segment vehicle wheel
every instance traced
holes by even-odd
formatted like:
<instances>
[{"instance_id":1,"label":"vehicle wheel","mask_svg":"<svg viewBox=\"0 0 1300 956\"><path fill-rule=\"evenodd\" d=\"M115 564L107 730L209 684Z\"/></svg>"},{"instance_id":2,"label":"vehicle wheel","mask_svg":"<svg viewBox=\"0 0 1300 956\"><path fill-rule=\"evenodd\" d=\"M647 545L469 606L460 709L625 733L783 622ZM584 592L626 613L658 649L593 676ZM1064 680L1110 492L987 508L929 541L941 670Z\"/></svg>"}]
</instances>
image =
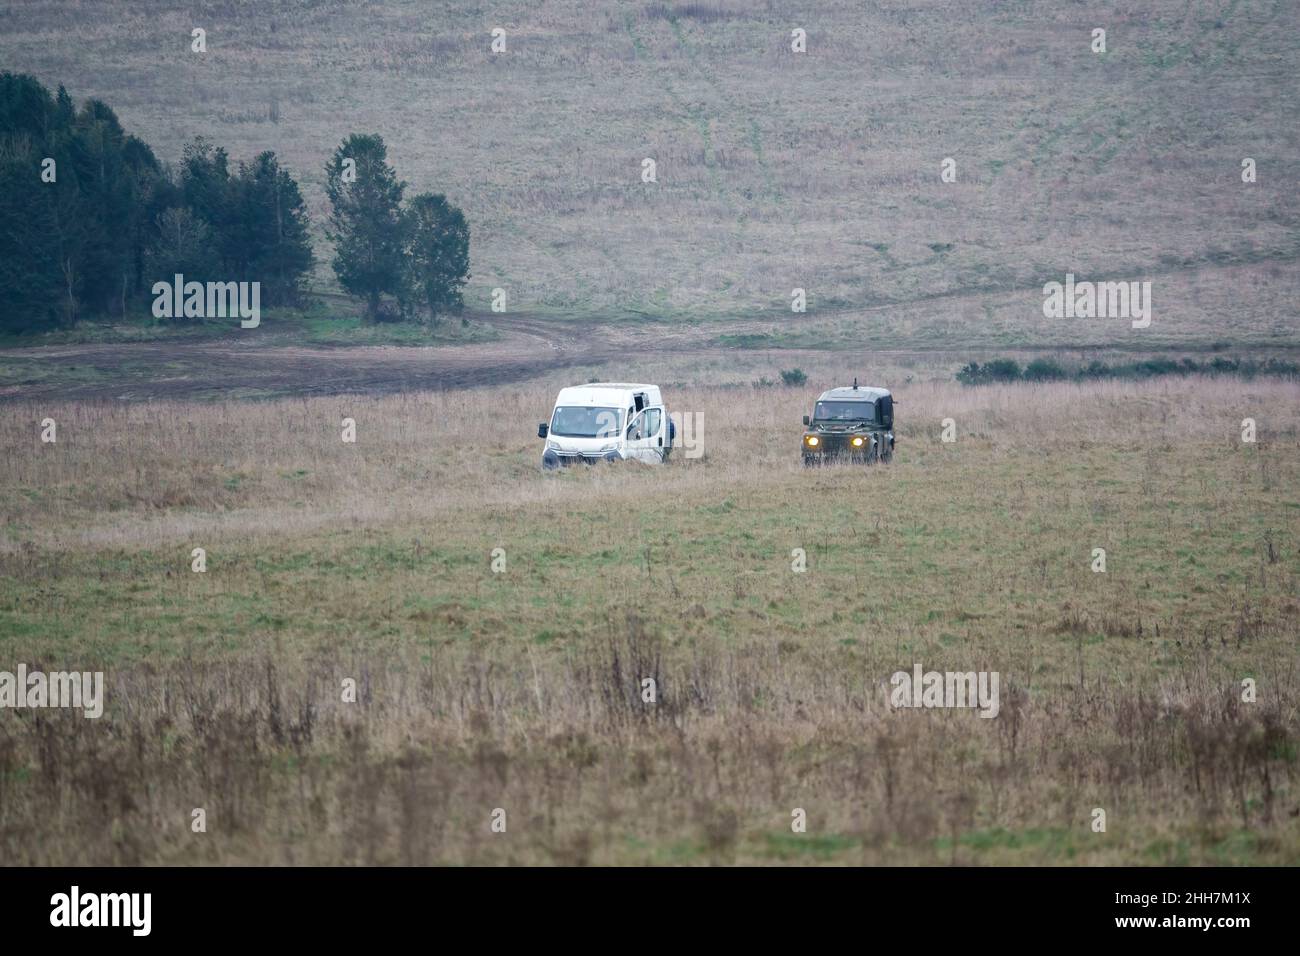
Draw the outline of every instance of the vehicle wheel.
<instances>
[{"instance_id":1,"label":"vehicle wheel","mask_svg":"<svg viewBox=\"0 0 1300 956\"><path fill-rule=\"evenodd\" d=\"M814 466L815 459L811 456L804 455L802 459L805 468Z\"/></svg>"}]
</instances>

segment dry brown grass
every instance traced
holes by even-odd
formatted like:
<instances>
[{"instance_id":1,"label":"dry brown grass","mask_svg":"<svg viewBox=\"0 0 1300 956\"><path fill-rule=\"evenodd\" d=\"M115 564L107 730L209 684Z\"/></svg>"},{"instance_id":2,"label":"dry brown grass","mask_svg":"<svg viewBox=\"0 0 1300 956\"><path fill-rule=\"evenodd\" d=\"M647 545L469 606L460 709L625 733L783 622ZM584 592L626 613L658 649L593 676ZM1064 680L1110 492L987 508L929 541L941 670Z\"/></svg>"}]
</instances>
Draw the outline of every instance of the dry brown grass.
<instances>
[{"instance_id":1,"label":"dry brown grass","mask_svg":"<svg viewBox=\"0 0 1300 956\"><path fill-rule=\"evenodd\" d=\"M1294 383L1195 378L1145 383L963 388L943 380L966 358L701 351L709 330L625 321L609 334L651 360L631 372L605 357L510 388L242 402L17 402L0 406L0 667L104 669L110 698L99 722L62 712L0 711L0 858L7 863L1293 863L1300 855L1296 652L1300 631L1300 391ZM322 164L348 132L379 131L412 189L446 191L474 226L472 307L503 285L515 310L553 315L727 319L760 344L938 349L1064 345L1296 345L1295 7L1261 2L1145 5L833 3L805 9L735 3L560 3L430 9L423 3L162 4L25 0L0 9L0 60L82 98L100 95L170 162L199 133L245 157L274 148L302 180L316 223L323 223ZM590 377L662 381L673 409L702 417L704 459L542 476L534 432L560 384ZM797 424L818 389L866 369L899 396L899 457L888 469L801 469ZM1154 278L1154 323L1044 321L1039 288L1069 270L1084 278ZM998 670L1001 714L887 710L888 675L917 661L932 669ZM116 352L107 381L128 391L154 375L203 378L199 350L167 366ZM87 359L53 353L5 378L57 381ZM811 376L808 390L754 389L745 383L797 363ZM1097 58L1086 47L1092 26L1107 26L1111 53ZM487 54L489 28L510 30L510 57ZM809 56L786 54L791 26L809 29ZM248 387L275 388L276 364L262 361ZM642 156L659 159L659 186L638 182ZM788 314L792 287L809 290L809 316ZM193 26L208 29L209 55L187 52ZM39 444L39 420L58 420L58 444ZM657 678L659 703L642 705L637 682ZM358 419L358 444L339 442L342 417ZM1238 180L1245 155L1259 160L1258 184ZM1242 418L1259 421L1259 444L1240 443ZM958 183L937 181L946 155L958 158ZM190 549L208 549L208 573L189 571ZM1089 572L1092 548L1108 549L1107 574ZM792 808L808 810L808 834L790 833ZM488 831L494 807L508 810L508 833ZM189 831L192 808L208 810L208 833ZM1092 808L1108 810L1108 832L1090 832ZM791 572L791 549L807 550L809 573ZM506 574L489 570L491 548L507 550ZM958 442L939 442L942 419L956 420ZM1257 703L1240 700L1245 677L1259 682ZM341 701L342 680L357 680L358 703Z\"/></svg>"},{"instance_id":2,"label":"dry brown grass","mask_svg":"<svg viewBox=\"0 0 1300 956\"><path fill-rule=\"evenodd\" d=\"M508 288L512 309L603 316L788 317L791 288L806 287L814 314L851 310L822 330L872 345L1072 343L1233 340L1295 343L1296 109L1296 8L1260 1L1207 3L1190 16L1181 0L1160 0L1134 12L1094 3L864 4L850 0L812 5L616 3L594 8L583 0L511 5L440 4L435 17L424 3L206 3L192 9L148 0L111 4L25 0L0 13L0 60L78 98L102 96L170 162L200 133L228 147L237 159L274 148L303 181L315 222L324 222L323 164L350 131L379 131L412 189L443 191L464 208L475 232L469 304L485 310L492 287ZM1040 288L1068 271L1090 278L1154 278L1156 321L1144 335L1120 323L1043 323ZM858 311L882 303L932 302L906 317ZM809 54L789 54L789 32L799 24L809 31ZM1107 27L1110 53L1099 57L1088 50L1092 27ZM209 54L190 54L188 35L196 24L208 30ZM509 30L509 55L487 52L492 26ZM649 155L659 162L659 184L640 183L640 161ZM1259 182L1246 186L1238 178L1245 155L1259 161ZM939 183L940 161L957 158L958 182ZM328 255L321 255L318 282L329 287Z\"/></svg>"},{"instance_id":3,"label":"dry brown grass","mask_svg":"<svg viewBox=\"0 0 1300 956\"><path fill-rule=\"evenodd\" d=\"M550 405L551 387L236 404L6 405L0 414L0 486L6 489L0 664L106 669L110 702L100 722L58 712L0 712L0 851L7 862L715 863L748 862L1283 863L1297 858L1297 501L1300 425L1295 384L1190 379L1142 384L967 388L931 381L899 388L899 458L890 468L801 470L796 459L797 422L816 390L673 387L670 406L703 416L704 459L542 476L532 427ZM1002 673L1001 715L887 710L886 680L915 661L937 669L994 669ZM61 423L57 446L38 445L36 422L47 414ZM658 678L660 703L647 708L636 693L642 677ZM358 445L343 446L336 426L344 414L358 419ZM1238 428L1246 415L1259 419L1261 443L1243 447ZM1108 548L1108 574L1088 572L1091 547ZM190 547L209 549L207 574L188 571ZM810 573L790 573L790 548L808 549ZM208 809L209 833L189 832L190 809ZM809 834L789 833L792 808L808 810ZM491 574L488 550L506 548L508 573ZM957 444L938 442L943 417L958 421ZM1259 681L1259 702L1240 702L1242 677ZM494 807L508 810L506 836L487 828ZM1110 816L1106 835L1087 827L1097 805ZM343 678L358 680L358 704L340 701Z\"/></svg>"},{"instance_id":4,"label":"dry brown grass","mask_svg":"<svg viewBox=\"0 0 1300 956\"><path fill-rule=\"evenodd\" d=\"M1049 863L1279 863L1295 860L1295 714L1277 699L1244 706L1232 688L1196 664L1147 689L1102 675L1056 698L1018 686L1005 688L1001 717L984 722L967 713L887 713L882 690L844 655L771 645L730 651L710 641L676 654L628 622L626 633L557 660L529 653L511 660L442 651L404 671L355 660L320 660L285 671L270 663L132 672L114 679L116 717L100 725L61 713L8 722L0 739L0 826L7 863L728 863L732 862L959 863L991 861ZM631 688L642 673L660 676L663 696L655 709L642 706ZM335 692L342 675L360 676L360 704L341 705ZM1297 689L1293 668L1261 674L1293 701ZM794 837L787 825L794 806L808 810L809 833ZM188 826L192 806L207 809L210 832L193 835ZM1108 808L1108 833L1088 831L1093 806ZM490 812L507 809L507 834L489 832Z\"/></svg>"},{"instance_id":5,"label":"dry brown grass","mask_svg":"<svg viewBox=\"0 0 1300 956\"><path fill-rule=\"evenodd\" d=\"M20 491L6 504L9 532L1 546L13 550L26 541L51 549L179 544L195 534L296 534L346 524L388 527L486 507L567 506L586 498L593 482L610 502L644 494L649 483L666 495L696 497L764 483L789 483L802 477L790 436L820 388L674 387L670 409L699 416L708 468L696 467L679 452L680 467L649 477L641 469L601 470L582 483L547 481L535 472L540 453L534 425L548 417L555 390L573 374L565 371L511 388L227 403L12 403L0 414L0 438L17 452L0 463L0 484ZM1197 378L1136 384L1125 382L968 387L933 379L894 387L900 403L898 438L906 452L895 471L912 474L934 466L942 420L955 419L962 449L973 446L983 452L1060 454L1116 446L1131 454L1158 454L1176 447L1220 455L1239 449L1242 418L1256 417L1265 446L1294 447L1296 383ZM826 353L804 362L816 382L848 381L857 371ZM668 361L641 370L649 380L687 373L690 365ZM49 416L59 422L58 446L41 446L39 422ZM340 422L347 416L358 421L356 445L342 444Z\"/></svg>"}]
</instances>

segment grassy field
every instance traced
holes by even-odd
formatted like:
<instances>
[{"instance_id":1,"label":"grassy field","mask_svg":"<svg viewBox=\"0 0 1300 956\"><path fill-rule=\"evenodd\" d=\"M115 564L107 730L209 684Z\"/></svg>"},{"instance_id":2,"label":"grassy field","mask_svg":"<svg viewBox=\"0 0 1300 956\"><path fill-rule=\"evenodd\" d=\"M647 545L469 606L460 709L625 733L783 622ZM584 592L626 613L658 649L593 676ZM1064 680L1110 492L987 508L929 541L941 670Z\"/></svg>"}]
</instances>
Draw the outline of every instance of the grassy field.
<instances>
[{"instance_id":1,"label":"grassy field","mask_svg":"<svg viewBox=\"0 0 1300 956\"><path fill-rule=\"evenodd\" d=\"M0 553L0 661L106 672L108 709L98 722L62 711L0 711L0 857L8 863L292 862L297 863L1293 863L1300 858L1300 676L1296 668L1300 621L1300 386L1199 378L1142 383L965 388L933 379L899 386L899 452L891 467L801 469L797 426L816 389L680 386L667 399L702 422L702 458L542 475L533 427L547 410L557 376L514 389L218 403L10 403L0 407L4 533ZM1000 672L1001 712L890 710L888 677L920 662L926 669ZM58 443L40 445L37 421L58 420ZM856 371L827 357L817 372L842 379ZM343 416L357 418L356 445L339 440ZM1257 419L1259 442L1240 441L1244 417ZM642 678L657 679L658 702L641 702ZM194 807L207 809L208 832L190 832ZM207 572L190 571L192 548L207 549ZM493 809L507 811L507 833L490 832ZM1258 701L1241 702L1242 679L1257 681ZM1090 830L1093 808L1107 810L1107 832ZM807 811L807 834L790 829L794 808ZM1107 549L1107 573L1090 570L1096 547ZM957 441L940 441L942 419L955 420ZM806 550L807 572L792 571L794 548ZM357 702L342 701L344 679L357 681ZM492 549L504 549L505 571L492 572Z\"/></svg>"},{"instance_id":2,"label":"grassy field","mask_svg":"<svg viewBox=\"0 0 1300 956\"><path fill-rule=\"evenodd\" d=\"M0 669L103 670L109 694L101 720L61 710L0 709L0 861L6 864L296 863L301 864L1296 864L1300 854L1300 382L1223 376L962 387L952 377L964 363L1002 357L1123 365L1148 357L1295 361L1299 343L1300 7L1271 0L1157 0L1137 6L1090 2L635 2L465 3L14 0L0 8L0 65L107 103L170 164L201 134L242 160L272 148L302 183L318 241L311 307L266 314L259 328L97 322L0 343ZM468 325L365 327L333 280L325 237L324 162L350 132L379 132L409 190L446 192L472 225ZM671 408L699 422L702 457L543 475L535 431L561 385L599 379L659 382ZM898 452L891 466L801 468L798 424L819 391L858 376L898 396ZM1069 272L1084 280L1151 280L1152 321L1044 319L1042 288ZM890 675L923 669L1000 674L1000 713L890 708ZM793 367L807 372L807 388L771 386ZM488 312L494 287L508 291L509 312ZM492 28L506 29L508 53L489 53ZM789 52L793 28L807 30L808 53ZM207 54L189 52L194 27L207 30ZM807 289L808 312L790 312L793 288ZM1089 50L1096 27L1107 29L1107 53ZM640 181L644 158L657 160L657 183Z\"/></svg>"},{"instance_id":3,"label":"grassy field","mask_svg":"<svg viewBox=\"0 0 1300 956\"><path fill-rule=\"evenodd\" d=\"M466 315L464 323L451 316L441 319L436 325L427 322L367 323L351 300L341 297L312 301L300 308L269 309L260 318L266 329L252 336L237 323L220 320L179 323L146 315L130 315L124 320L118 317L92 318L43 332L0 334L0 349L23 350L44 346L93 345L128 345L138 343L165 343L177 347L176 358L183 358L185 346L217 342L251 344L260 348L406 345L425 347L489 342L495 337L490 325L467 321L478 316ZM0 380L24 361L22 353L14 352L17 361L0 361Z\"/></svg>"},{"instance_id":4,"label":"grassy field","mask_svg":"<svg viewBox=\"0 0 1300 956\"><path fill-rule=\"evenodd\" d=\"M512 310L607 320L767 320L770 344L848 344L865 347L1240 343L1297 345L1297 206L1300 7L1268 0L1156 0L1136 10L1107 3L975 2L675 3L462 3L238 2L90 4L72 0L17 0L0 9L0 62L82 98L101 96L169 162L196 134L211 138L241 160L274 148L303 183L317 230L324 221L323 166L332 149L351 131L378 131L412 190L440 190L465 209L473 231L470 306L484 311L493 287L506 288ZM1118 322L1043 322L1040 288L1070 271L1085 279L1152 279L1156 318L1145 332ZM791 318L789 299L795 286L807 289L809 314ZM506 29L508 53L489 53L492 28ZM807 30L808 53L790 53L790 30ZM207 30L208 53L189 52L194 27ZM317 286L334 287L323 242ZM957 182L939 181L944 157L957 160ZM1107 53L1091 52L1091 31L1107 29ZM1258 182L1240 181L1245 157L1257 160ZM641 162L657 161L658 183L641 182Z\"/></svg>"}]
</instances>

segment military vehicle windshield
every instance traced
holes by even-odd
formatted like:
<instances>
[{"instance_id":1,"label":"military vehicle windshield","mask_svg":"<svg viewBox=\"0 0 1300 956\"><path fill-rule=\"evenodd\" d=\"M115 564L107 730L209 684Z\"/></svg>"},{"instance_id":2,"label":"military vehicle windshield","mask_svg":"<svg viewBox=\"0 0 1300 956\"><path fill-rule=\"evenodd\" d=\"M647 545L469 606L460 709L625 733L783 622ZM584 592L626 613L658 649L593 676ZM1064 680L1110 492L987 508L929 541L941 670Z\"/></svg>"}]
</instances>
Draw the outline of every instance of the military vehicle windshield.
<instances>
[{"instance_id":1,"label":"military vehicle windshield","mask_svg":"<svg viewBox=\"0 0 1300 956\"><path fill-rule=\"evenodd\" d=\"M598 407L562 406L555 409L549 432L553 435L564 437L593 438L618 437L621 411L616 408Z\"/></svg>"},{"instance_id":2,"label":"military vehicle windshield","mask_svg":"<svg viewBox=\"0 0 1300 956\"><path fill-rule=\"evenodd\" d=\"M873 401L820 401L816 403L813 419L817 422L874 422L876 405Z\"/></svg>"}]
</instances>

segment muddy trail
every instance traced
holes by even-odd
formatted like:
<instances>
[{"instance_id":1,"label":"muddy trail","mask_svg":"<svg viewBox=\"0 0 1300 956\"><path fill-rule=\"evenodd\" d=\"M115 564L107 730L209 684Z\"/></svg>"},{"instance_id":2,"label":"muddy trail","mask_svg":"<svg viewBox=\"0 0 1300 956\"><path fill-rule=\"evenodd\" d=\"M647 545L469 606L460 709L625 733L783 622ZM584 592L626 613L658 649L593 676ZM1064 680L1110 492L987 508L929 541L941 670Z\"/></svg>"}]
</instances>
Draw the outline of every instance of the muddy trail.
<instances>
[{"instance_id":1,"label":"muddy trail","mask_svg":"<svg viewBox=\"0 0 1300 956\"><path fill-rule=\"evenodd\" d=\"M473 387L522 381L564 368L622 362L635 355L687 354L700 360L736 354L737 349L716 346L717 326L697 327L676 324L561 320L524 313L504 315L477 313L469 320L493 330L497 337L488 342L432 346L396 345L299 346L278 340L232 337L212 340L74 344L0 350L0 361L11 372L0 386L0 403L50 398L84 400L222 399L344 394L378 394ZM726 331L744 331L756 323L740 322L729 325Z\"/></svg>"},{"instance_id":2,"label":"muddy trail","mask_svg":"<svg viewBox=\"0 0 1300 956\"><path fill-rule=\"evenodd\" d=\"M129 400L383 393L436 389L453 389L527 379L550 371L620 356L636 336L618 335L597 324L554 323L526 315L512 316L474 316L472 320L494 329L500 338L484 343L436 346L295 346L229 338L218 340L63 345L0 350L0 360L20 369L0 388L0 402L43 398Z\"/></svg>"},{"instance_id":3,"label":"muddy trail","mask_svg":"<svg viewBox=\"0 0 1300 956\"><path fill-rule=\"evenodd\" d=\"M220 399L345 394L376 394L473 387L521 381L574 366L622 365L634 358L678 356L705 361L735 356L742 348L719 345L719 335L766 334L778 327L772 315L693 324L647 320L580 320L527 312L500 314L467 312L469 322L492 330L496 338L482 343L431 345L297 345L287 332L205 339L55 345L0 349L0 403L51 398L85 400ZM779 328L787 330L841 316L852 318L887 312L909 316L920 326L979 310L990 290L979 289L925 297L912 302L780 316ZM956 341L900 348L829 349L839 356L924 356L932 360L967 361L971 355L1106 348L1105 344L1023 342L1013 347L998 345L978 334L964 334ZM793 360L821 354L814 349L744 349L745 353ZM1029 314L1036 314L1038 289L1005 291L1030 297ZM1210 345L1192 336L1179 346L1200 351ZM1217 273L1236 272L1248 267L1234 266L1210 270ZM347 300L336 293L316 292L316 297ZM1292 349L1292 343L1276 342L1277 347Z\"/></svg>"}]
</instances>

